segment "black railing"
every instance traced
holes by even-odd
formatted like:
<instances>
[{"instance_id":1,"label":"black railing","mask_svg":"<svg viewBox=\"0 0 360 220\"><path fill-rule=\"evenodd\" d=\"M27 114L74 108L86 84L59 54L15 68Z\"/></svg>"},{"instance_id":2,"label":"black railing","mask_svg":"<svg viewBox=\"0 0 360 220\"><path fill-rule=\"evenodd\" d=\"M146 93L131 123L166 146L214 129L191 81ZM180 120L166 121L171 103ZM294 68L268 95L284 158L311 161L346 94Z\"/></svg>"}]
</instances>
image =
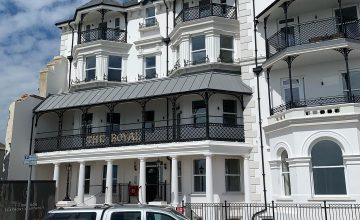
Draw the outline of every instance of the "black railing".
<instances>
[{"instance_id":1,"label":"black railing","mask_svg":"<svg viewBox=\"0 0 360 220\"><path fill-rule=\"evenodd\" d=\"M205 63L209 63L210 61L208 56L205 56L205 57L197 59L198 60L184 60L184 66L197 65Z\"/></svg>"},{"instance_id":2,"label":"black railing","mask_svg":"<svg viewBox=\"0 0 360 220\"><path fill-rule=\"evenodd\" d=\"M266 206L267 210L254 218L256 220L298 220L302 219L313 220L353 220L360 219L360 204L347 204L329 203L325 201L321 203L278 203L272 202ZM227 203L226 201L223 203L182 203L182 208L183 214L193 220L200 220L198 219L209 220L217 219L226 220L234 219L251 220L255 213L265 208L265 204L255 203Z\"/></svg>"},{"instance_id":3,"label":"black railing","mask_svg":"<svg viewBox=\"0 0 360 220\"><path fill-rule=\"evenodd\" d=\"M232 6L221 4L211 3L213 4L210 4L198 6L187 8L182 10L175 19L175 25L177 25L183 22L185 22L203 18L212 16L223 17L229 19L236 19L236 8Z\"/></svg>"},{"instance_id":4,"label":"black railing","mask_svg":"<svg viewBox=\"0 0 360 220\"><path fill-rule=\"evenodd\" d=\"M342 25L339 18L330 18L326 19L313 21L295 25L289 25L287 32L284 28L271 36L267 40L268 56L270 57L283 50L288 47L325 41L334 39L343 38L360 39L360 20L355 20L346 22Z\"/></svg>"},{"instance_id":5,"label":"black railing","mask_svg":"<svg viewBox=\"0 0 360 220\"><path fill-rule=\"evenodd\" d=\"M123 124L119 125L96 127L88 126L83 128L70 130L62 130L60 136L58 131L38 133L35 139L35 153L83 149L100 148L115 146L122 146L146 144L193 141L200 140L210 140L229 141L244 142L244 127L242 124L242 118L234 118L234 124L226 124L222 123L222 117L211 116L208 123L190 123L194 118L182 119L188 123L173 126L172 121L167 124L167 121L146 122L144 129L142 123ZM205 117L200 119L205 119Z\"/></svg>"},{"instance_id":6,"label":"black railing","mask_svg":"<svg viewBox=\"0 0 360 220\"><path fill-rule=\"evenodd\" d=\"M125 42L126 44L126 31L118 28L95 28L97 29L93 29L84 31L81 32L81 43L85 43L93 41L102 40L114 41L121 42Z\"/></svg>"},{"instance_id":7,"label":"black railing","mask_svg":"<svg viewBox=\"0 0 360 220\"><path fill-rule=\"evenodd\" d=\"M321 106L332 105L350 103L359 103L360 101L360 96L354 96L350 97L346 96L334 96L330 97L322 97L310 99L296 101L292 102L288 102L275 107L271 109L271 115L283 112L290 109L306 107L312 107Z\"/></svg>"}]
</instances>

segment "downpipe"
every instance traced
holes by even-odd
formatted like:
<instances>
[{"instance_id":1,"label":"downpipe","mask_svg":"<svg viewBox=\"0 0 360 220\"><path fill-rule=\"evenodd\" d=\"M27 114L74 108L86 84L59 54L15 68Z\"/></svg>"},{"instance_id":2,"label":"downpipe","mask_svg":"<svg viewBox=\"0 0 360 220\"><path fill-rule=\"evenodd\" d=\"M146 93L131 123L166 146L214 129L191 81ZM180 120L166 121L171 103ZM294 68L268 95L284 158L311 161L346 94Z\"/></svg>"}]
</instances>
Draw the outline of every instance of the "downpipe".
<instances>
[{"instance_id":1,"label":"downpipe","mask_svg":"<svg viewBox=\"0 0 360 220\"><path fill-rule=\"evenodd\" d=\"M168 76L169 72L169 47L170 39L168 35L169 23L169 10L168 6L166 2L166 0L163 0L164 6L165 4L166 12L166 36L167 37L163 38L163 42L165 42L166 46L166 76Z\"/></svg>"},{"instance_id":2,"label":"downpipe","mask_svg":"<svg viewBox=\"0 0 360 220\"><path fill-rule=\"evenodd\" d=\"M252 220L256 220L254 219L261 214L266 212L268 210L267 203L267 196L265 172L264 150L263 140L262 123L261 105L260 90L259 80L260 74L263 70L261 66L258 66L258 58L257 37L257 26L258 22L255 16L255 0L251 0L253 1L253 18L254 28L253 26L254 32L255 56L255 66L256 66L253 70L253 71L256 75L257 81L257 92L258 110L258 114L260 137L261 158L262 164L262 175L263 189L264 209L261 210L257 212L252 216Z\"/></svg>"},{"instance_id":3,"label":"downpipe","mask_svg":"<svg viewBox=\"0 0 360 220\"><path fill-rule=\"evenodd\" d=\"M71 51L70 56L67 57L67 58L69 61L69 75L68 84L68 88L70 91L71 83L71 77L72 69L73 53L74 37L74 28L70 25L70 21L68 24L68 25L70 28L72 32L72 36Z\"/></svg>"}]
</instances>

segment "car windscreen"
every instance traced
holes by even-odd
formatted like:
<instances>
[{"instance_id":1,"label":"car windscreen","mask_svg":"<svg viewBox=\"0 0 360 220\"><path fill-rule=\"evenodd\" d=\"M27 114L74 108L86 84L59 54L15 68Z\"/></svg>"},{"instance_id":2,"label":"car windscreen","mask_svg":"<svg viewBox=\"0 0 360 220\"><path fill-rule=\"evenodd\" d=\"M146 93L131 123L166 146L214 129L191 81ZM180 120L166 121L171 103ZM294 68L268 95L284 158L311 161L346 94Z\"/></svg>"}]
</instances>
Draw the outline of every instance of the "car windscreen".
<instances>
[{"instance_id":1,"label":"car windscreen","mask_svg":"<svg viewBox=\"0 0 360 220\"><path fill-rule=\"evenodd\" d=\"M96 220L96 212L71 212L69 213L50 213L42 220Z\"/></svg>"}]
</instances>

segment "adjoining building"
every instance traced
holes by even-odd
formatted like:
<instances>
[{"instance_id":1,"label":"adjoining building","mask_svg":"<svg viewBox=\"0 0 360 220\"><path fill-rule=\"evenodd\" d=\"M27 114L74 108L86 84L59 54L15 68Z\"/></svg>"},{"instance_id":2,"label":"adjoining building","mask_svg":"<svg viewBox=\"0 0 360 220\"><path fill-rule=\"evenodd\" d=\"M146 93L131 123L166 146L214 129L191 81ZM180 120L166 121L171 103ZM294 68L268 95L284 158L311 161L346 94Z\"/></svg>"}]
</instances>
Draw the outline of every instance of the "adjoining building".
<instances>
[{"instance_id":1,"label":"adjoining building","mask_svg":"<svg viewBox=\"0 0 360 220\"><path fill-rule=\"evenodd\" d=\"M272 185L282 187L273 187L273 198L279 201L286 200L297 202L303 202L324 200L337 201L359 201L359 181L358 174L360 170L359 139L359 114L360 40L359 1L349 0L325 1L291 1L277 0L257 16L261 26L259 30L266 44L266 59L262 65L267 82L268 88L263 90L267 97L270 115L264 128L270 149L269 163L271 170Z\"/></svg>"}]
</instances>

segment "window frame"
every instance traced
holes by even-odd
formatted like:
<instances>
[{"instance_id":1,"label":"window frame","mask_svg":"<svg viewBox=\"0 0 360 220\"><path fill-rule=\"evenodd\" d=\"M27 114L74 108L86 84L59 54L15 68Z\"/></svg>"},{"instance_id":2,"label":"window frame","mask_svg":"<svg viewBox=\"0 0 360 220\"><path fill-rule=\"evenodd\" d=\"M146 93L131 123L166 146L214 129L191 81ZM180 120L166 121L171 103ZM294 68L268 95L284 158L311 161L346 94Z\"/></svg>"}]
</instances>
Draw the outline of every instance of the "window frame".
<instances>
[{"instance_id":1,"label":"window frame","mask_svg":"<svg viewBox=\"0 0 360 220\"><path fill-rule=\"evenodd\" d=\"M238 116L237 118L238 114L238 104L236 100L230 99L223 99L223 125L226 126L235 126L239 123L237 122ZM229 102L227 101L231 101L235 103L235 112L225 112L225 102ZM226 116L230 116L233 117L234 115L235 120L233 124L229 123L225 124L225 122L224 124Z\"/></svg>"},{"instance_id":2,"label":"window frame","mask_svg":"<svg viewBox=\"0 0 360 220\"><path fill-rule=\"evenodd\" d=\"M93 118L93 113L85 113L81 115L81 133L84 134L92 134L92 126L93 120L94 116ZM88 123L88 121L91 121L91 123ZM88 119L91 118L90 120ZM86 124L86 128L85 126Z\"/></svg>"},{"instance_id":3,"label":"window frame","mask_svg":"<svg viewBox=\"0 0 360 220\"><path fill-rule=\"evenodd\" d=\"M85 170L84 185L84 194L90 194L90 190L91 176L91 165L85 165ZM89 173L89 174L88 178L87 175L85 174ZM88 172L87 173L87 168L90 171Z\"/></svg>"},{"instance_id":4,"label":"window frame","mask_svg":"<svg viewBox=\"0 0 360 220\"><path fill-rule=\"evenodd\" d=\"M191 45L190 43L191 49L191 63L194 65L206 63L207 52L206 49L206 35L195 35L197 36L192 36L191 39ZM193 50L193 41L194 41L193 39L197 37L201 37L200 36L204 37L204 47L203 49ZM205 59L203 60L194 60L194 53L198 53L201 52L205 52L205 56L201 59Z\"/></svg>"},{"instance_id":5,"label":"window frame","mask_svg":"<svg viewBox=\"0 0 360 220\"><path fill-rule=\"evenodd\" d=\"M145 15L144 16L144 21L145 27L151 27L156 26L156 10L155 6L149 6L151 7L146 7L144 10ZM153 9L154 11L154 15L152 16L148 16L148 9ZM149 21L151 22L148 22Z\"/></svg>"},{"instance_id":6,"label":"window frame","mask_svg":"<svg viewBox=\"0 0 360 220\"><path fill-rule=\"evenodd\" d=\"M206 170L207 172L206 167L206 160L201 158L199 159L194 159L192 164L193 168L193 173L192 171L193 179L193 189L192 189L194 193L198 193L201 194L206 193ZM204 161L204 170L203 174L195 174L195 161L202 161L200 160ZM195 177L201 177L202 180L203 178L202 184L203 182L203 187L199 187L204 189L201 190L203 191L196 191L195 183L196 181L195 182Z\"/></svg>"},{"instance_id":7,"label":"window frame","mask_svg":"<svg viewBox=\"0 0 360 220\"><path fill-rule=\"evenodd\" d=\"M234 36L230 35L220 34L220 52L219 57L221 61L221 62L226 63L233 63L234 61ZM231 48L227 48L221 47L222 36L223 37L231 37L232 41L232 48L230 49ZM221 59L222 50L223 51L231 51L231 60L229 61Z\"/></svg>"},{"instance_id":8,"label":"window frame","mask_svg":"<svg viewBox=\"0 0 360 220\"><path fill-rule=\"evenodd\" d=\"M84 81L87 82L93 81L96 80L96 62L97 58L96 60L96 55L93 55L85 57L85 64L84 69L85 73L85 77ZM87 68L87 63L89 58L94 58L95 60L95 66L90 68ZM93 79L89 79L88 76L88 71L92 71L93 70L95 71L94 73L94 77Z\"/></svg>"},{"instance_id":9,"label":"window frame","mask_svg":"<svg viewBox=\"0 0 360 220\"><path fill-rule=\"evenodd\" d=\"M121 82L122 76L122 74L123 60L122 56L114 55L109 55L108 58L108 67L107 80L110 81ZM121 71L120 72L120 79L119 81L115 80L109 80L110 76L109 78L110 73L109 75L109 70ZM111 67L110 64L110 57L114 57L122 59L121 60L121 65L120 65L121 67L120 68L116 67Z\"/></svg>"},{"instance_id":10,"label":"window frame","mask_svg":"<svg viewBox=\"0 0 360 220\"><path fill-rule=\"evenodd\" d=\"M112 183L112 194L116 194L117 192L117 186L118 180L117 182L118 174L118 165L114 164L113 164ZM103 166L102 186L102 193L105 193L106 191L106 182L107 168L107 164L106 164L104 165ZM116 172L113 171L115 170L114 168L116 167Z\"/></svg>"},{"instance_id":11,"label":"window frame","mask_svg":"<svg viewBox=\"0 0 360 220\"><path fill-rule=\"evenodd\" d=\"M224 163L225 167L224 165L225 171L224 169L225 185L225 192L242 192L242 188L241 173L241 160L237 158L225 158ZM239 164L239 172L238 174L230 173L232 174L228 173L227 172L227 166L226 168L227 163L225 162L228 160L237 160ZM227 177L238 177L239 179L239 190L229 190L227 187L226 181Z\"/></svg>"},{"instance_id":12,"label":"window frame","mask_svg":"<svg viewBox=\"0 0 360 220\"><path fill-rule=\"evenodd\" d=\"M294 89L298 89L299 90L299 94L298 101L295 96L293 96L293 101L295 102L300 101L303 99L304 99L304 86L303 79L299 77L292 77L292 83L293 95L294 95ZM288 89L290 92L290 79L288 78L282 78L280 79L281 83L281 90L282 102L285 103L285 104L290 102L290 100L288 101L286 101L286 91L284 90ZM289 84L285 85L283 83L287 81L289 81ZM295 82L293 81L297 82L295 81L298 80L298 83L293 83ZM289 94L290 96L290 93Z\"/></svg>"},{"instance_id":13,"label":"window frame","mask_svg":"<svg viewBox=\"0 0 360 220\"><path fill-rule=\"evenodd\" d=\"M355 87L352 82L354 82L354 80L352 80L352 74L360 74L360 69L351 69L349 70L350 84L352 93L354 94L354 92L359 94L360 96L360 87L358 88ZM341 71L341 75L342 91L344 95L349 93L349 91L346 84L346 71Z\"/></svg>"},{"instance_id":14,"label":"window frame","mask_svg":"<svg viewBox=\"0 0 360 220\"><path fill-rule=\"evenodd\" d=\"M344 153L339 143L336 141L329 139L321 139L312 145L310 153L310 168L311 178L312 192L313 197L341 197L348 196L349 191L348 190L347 172L346 167L344 163ZM315 182L314 173L314 169L331 169L334 168L343 168L344 180L345 194L318 194L316 193ZM314 166L312 160L312 151L317 144L321 142L322 141L327 141L332 142L337 145L341 152L342 160L342 165L320 166Z\"/></svg>"},{"instance_id":15,"label":"window frame","mask_svg":"<svg viewBox=\"0 0 360 220\"><path fill-rule=\"evenodd\" d=\"M150 79L157 78L157 69L156 71L157 64L156 59L156 55L149 55L144 57L144 75L145 79ZM147 64L147 59L151 59L149 58L154 58L154 66L148 67ZM150 77L148 73L147 74L148 70L154 70L155 74L154 77Z\"/></svg>"},{"instance_id":16,"label":"window frame","mask_svg":"<svg viewBox=\"0 0 360 220\"><path fill-rule=\"evenodd\" d=\"M193 125L201 125L206 124L206 104L204 100L200 99L198 100L193 100L192 103L192 116L193 120L192 121ZM204 103L204 107L202 108L197 108L195 112L194 109L195 111L194 104L195 103L199 103L202 102ZM203 113L198 113L196 112L200 109L205 109L205 112ZM196 121L200 118L204 118L205 120L205 122L198 122Z\"/></svg>"},{"instance_id":17,"label":"window frame","mask_svg":"<svg viewBox=\"0 0 360 220\"><path fill-rule=\"evenodd\" d=\"M181 161L177 161L178 169L178 178L177 176L178 180L178 192L181 193L182 193L182 165Z\"/></svg>"},{"instance_id":18,"label":"window frame","mask_svg":"<svg viewBox=\"0 0 360 220\"><path fill-rule=\"evenodd\" d=\"M286 150L283 150L280 155L280 159L281 163L280 168L281 186L282 195L285 197L291 197L292 193L291 185L291 181L290 170L288 160L288 154ZM285 176L288 175L289 181L288 185L289 189L289 194L287 194L285 186ZM288 170L289 171L284 171L283 166L286 166ZM283 154L286 153L286 157L283 157Z\"/></svg>"}]
</instances>

